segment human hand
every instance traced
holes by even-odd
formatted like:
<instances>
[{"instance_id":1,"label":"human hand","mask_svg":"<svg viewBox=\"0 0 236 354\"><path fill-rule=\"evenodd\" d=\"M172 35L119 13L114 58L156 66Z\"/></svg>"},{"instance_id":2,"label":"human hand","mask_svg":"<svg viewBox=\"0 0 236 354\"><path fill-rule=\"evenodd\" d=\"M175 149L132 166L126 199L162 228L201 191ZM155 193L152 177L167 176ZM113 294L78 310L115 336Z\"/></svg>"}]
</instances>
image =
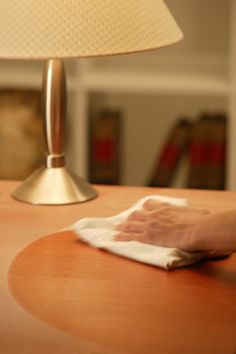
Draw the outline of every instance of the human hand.
<instances>
[{"instance_id":1,"label":"human hand","mask_svg":"<svg viewBox=\"0 0 236 354\"><path fill-rule=\"evenodd\" d=\"M129 215L129 216L125 222L117 226L118 233L115 238L116 241L139 241L165 247L176 247L188 251L193 251L192 244L192 238L203 218L204 218L211 213L207 210L188 207L174 206L170 204L156 201L150 199L144 204L142 209L136 211Z\"/></svg>"}]
</instances>

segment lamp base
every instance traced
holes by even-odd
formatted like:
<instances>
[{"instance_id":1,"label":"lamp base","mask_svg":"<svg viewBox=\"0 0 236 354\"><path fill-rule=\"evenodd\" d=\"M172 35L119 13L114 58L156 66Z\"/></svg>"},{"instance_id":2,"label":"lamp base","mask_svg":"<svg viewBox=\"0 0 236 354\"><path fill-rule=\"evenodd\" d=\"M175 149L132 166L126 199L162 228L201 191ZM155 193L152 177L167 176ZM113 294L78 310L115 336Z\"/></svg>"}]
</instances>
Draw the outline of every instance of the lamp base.
<instances>
[{"instance_id":1,"label":"lamp base","mask_svg":"<svg viewBox=\"0 0 236 354\"><path fill-rule=\"evenodd\" d=\"M23 183L12 195L15 199L32 204L43 205L57 205L77 203L83 202L95 198L98 194L88 183L81 178L70 172L65 167L51 168L43 166L26 179Z\"/></svg>"}]
</instances>

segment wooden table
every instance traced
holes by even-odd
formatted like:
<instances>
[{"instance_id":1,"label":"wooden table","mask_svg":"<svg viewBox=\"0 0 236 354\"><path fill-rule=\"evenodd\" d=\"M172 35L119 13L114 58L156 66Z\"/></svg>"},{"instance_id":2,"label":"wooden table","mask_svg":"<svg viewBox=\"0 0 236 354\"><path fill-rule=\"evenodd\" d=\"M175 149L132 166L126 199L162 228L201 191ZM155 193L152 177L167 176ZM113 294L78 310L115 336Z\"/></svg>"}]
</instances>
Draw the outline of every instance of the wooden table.
<instances>
[{"instance_id":1,"label":"wooden table","mask_svg":"<svg viewBox=\"0 0 236 354\"><path fill-rule=\"evenodd\" d=\"M177 197L187 198L192 206L208 208L215 211L236 208L236 192L214 192L183 190L98 186L100 195L97 199L80 205L62 206L34 206L14 201L10 196L11 191L17 186L17 182L0 182L0 265L1 269L0 292L0 354L112 354L125 353L152 354L156 353L165 354L179 353L236 354L236 254L225 260L204 263L191 267L168 272L157 268L128 260L91 248L77 240L73 234L67 232L55 233L82 217L89 216L109 216L115 214L128 207L139 198L155 193Z\"/></svg>"}]
</instances>

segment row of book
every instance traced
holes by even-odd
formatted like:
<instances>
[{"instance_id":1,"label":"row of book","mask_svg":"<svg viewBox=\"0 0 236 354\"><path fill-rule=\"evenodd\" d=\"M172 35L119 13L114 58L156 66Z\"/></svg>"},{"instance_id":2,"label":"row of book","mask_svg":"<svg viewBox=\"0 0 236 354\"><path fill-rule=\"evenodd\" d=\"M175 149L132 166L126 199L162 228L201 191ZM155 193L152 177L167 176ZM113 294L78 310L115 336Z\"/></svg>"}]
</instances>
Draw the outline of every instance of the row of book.
<instances>
[{"instance_id":1,"label":"row of book","mask_svg":"<svg viewBox=\"0 0 236 354\"><path fill-rule=\"evenodd\" d=\"M176 187L179 176L182 176L181 187L201 189L225 189L226 155L226 139L227 119L225 114L220 112L205 112L194 120L184 117L178 119L168 134L160 151L157 152L157 157L153 167L149 178L147 178L147 185L155 187ZM90 116L89 139L89 179L91 183L112 184L120 184L121 147L122 131L121 133L122 119L122 112L119 110L103 109Z\"/></svg>"},{"instance_id":2,"label":"row of book","mask_svg":"<svg viewBox=\"0 0 236 354\"><path fill-rule=\"evenodd\" d=\"M183 181L183 187L201 189L225 189L226 159L226 140L227 118L225 114L220 112L213 113L205 112L194 121L186 118L182 118L178 120L168 135L158 156L149 183L150 186L155 186L168 187L175 186L175 179L179 172L180 166L183 166L180 161L185 161L184 167L185 169L185 181Z\"/></svg>"},{"instance_id":3,"label":"row of book","mask_svg":"<svg viewBox=\"0 0 236 354\"><path fill-rule=\"evenodd\" d=\"M157 152L154 164L147 173L147 185L159 187L177 187L177 180L183 178L178 186L191 188L212 189L225 189L226 155L226 140L227 118L225 114L220 112L211 113L206 111L194 120L184 117L178 119L168 134L161 149ZM0 94L0 178L9 179L23 179L42 163L44 152L42 125L40 117L40 97L38 91L26 90L7 90L1 89ZM90 115L89 134L89 179L91 183L112 184L121 184L122 142L122 111L118 109L103 108Z\"/></svg>"}]
</instances>

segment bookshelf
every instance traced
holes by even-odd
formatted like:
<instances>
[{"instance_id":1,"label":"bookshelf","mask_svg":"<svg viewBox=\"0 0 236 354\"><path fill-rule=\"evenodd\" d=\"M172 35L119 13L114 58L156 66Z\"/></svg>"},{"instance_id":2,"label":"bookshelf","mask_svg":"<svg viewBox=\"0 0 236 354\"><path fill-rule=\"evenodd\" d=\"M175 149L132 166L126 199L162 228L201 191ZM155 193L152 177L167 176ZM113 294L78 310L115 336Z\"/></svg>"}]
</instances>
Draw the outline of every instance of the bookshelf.
<instances>
[{"instance_id":1,"label":"bookshelf","mask_svg":"<svg viewBox=\"0 0 236 354\"><path fill-rule=\"evenodd\" d=\"M134 72L128 72L124 70L92 70L87 74L86 89L90 91L109 92L130 94L170 94L189 95L193 94L196 95L200 94L209 95L228 95L230 89L229 84L224 77L215 77L214 75L207 77L198 73L188 74L175 72L171 73L155 72L155 74L147 71L143 71L138 74Z\"/></svg>"},{"instance_id":2,"label":"bookshelf","mask_svg":"<svg viewBox=\"0 0 236 354\"><path fill-rule=\"evenodd\" d=\"M194 117L203 110L222 110L228 113L229 117L228 142L228 169L227 188L236 191L236 160L234 156L236 149L236 105L235 101L236 93L236 5L234 0L207 0L178 0L165 0L177 20L185 35L184 40L174 46L143 54L76 61L70 61L66 63L68 77L69 97L69 117L68 121L70 136L68 147L68 163L75 172L83 176L87 175L87 140L88 136L87 127L87 119L90 106L98 107L104 105L121 107L124 113L123 150L123 183L134 185L145 184L152 169L154 159L171 125L180 115L185 114ZM26 87L39 87L41 83L42 63L38 62L31 63L5 62L0 63L0 86L12 85Z\"/></svg>"}]
</instances>

